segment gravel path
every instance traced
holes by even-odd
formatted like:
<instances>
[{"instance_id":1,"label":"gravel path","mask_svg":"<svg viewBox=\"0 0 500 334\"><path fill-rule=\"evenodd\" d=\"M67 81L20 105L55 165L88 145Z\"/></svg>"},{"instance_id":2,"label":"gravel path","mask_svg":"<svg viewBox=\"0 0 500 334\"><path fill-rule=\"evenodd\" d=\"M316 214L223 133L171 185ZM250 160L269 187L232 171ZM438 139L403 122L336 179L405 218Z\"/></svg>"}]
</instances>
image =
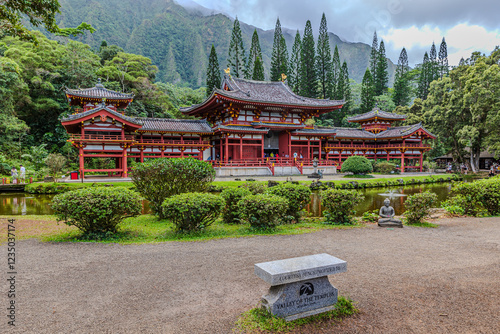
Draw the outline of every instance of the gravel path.
<instances>
[{"instance_id":1,"label":"gravel path","mask_svg":"<svg viewBox=\"0 0 500 334\"><path fill-rule=\"evenodd\" d=\"M18 241L17 250L18 273L17 291L17 327L6 329L6 316L1 316L0 332L39 333L230 333L239 314L255 306L269 286L253 274L253 264L260 262L325 252L348 261L348 272L329 277L342 294L355 300L361 313L338 324L325 323L301 329L296 333L500 333L500 218L446 219L439 221L440 227L435 229L411 227L400 229L385 229L372 226L359 229L325 231L302 235L243 238L197 242L175 242L142 245L68 244L41 243L35 240ZM6 291L5 270L2 268L2 290ZM7 305L6 294L2 292L1 310Z\"/></svg>"}]
</instances>

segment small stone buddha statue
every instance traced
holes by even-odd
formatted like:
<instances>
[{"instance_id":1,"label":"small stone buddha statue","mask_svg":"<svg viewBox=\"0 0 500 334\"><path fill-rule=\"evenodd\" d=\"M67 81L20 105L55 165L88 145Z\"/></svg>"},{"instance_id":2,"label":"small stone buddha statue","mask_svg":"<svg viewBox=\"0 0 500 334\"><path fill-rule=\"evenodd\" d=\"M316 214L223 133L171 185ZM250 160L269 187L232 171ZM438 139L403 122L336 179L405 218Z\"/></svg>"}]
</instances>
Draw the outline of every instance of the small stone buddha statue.
<instances>
[{"instance_id":1,"label":"small stone buddha statue","mask_svg":"<svg viewBox=\"0 0 500 334\"><path fill-rule=\"evenodd\" d=\"M394 208L390 206L390 201L387 197L384 201L384 206L381 207L379 212L379 216L381 217L378 221L378 226L385 227L398 227L402 228L403 226L401 221L394 218L395 214L395 212Z\"/></svg>"}]
</instances>

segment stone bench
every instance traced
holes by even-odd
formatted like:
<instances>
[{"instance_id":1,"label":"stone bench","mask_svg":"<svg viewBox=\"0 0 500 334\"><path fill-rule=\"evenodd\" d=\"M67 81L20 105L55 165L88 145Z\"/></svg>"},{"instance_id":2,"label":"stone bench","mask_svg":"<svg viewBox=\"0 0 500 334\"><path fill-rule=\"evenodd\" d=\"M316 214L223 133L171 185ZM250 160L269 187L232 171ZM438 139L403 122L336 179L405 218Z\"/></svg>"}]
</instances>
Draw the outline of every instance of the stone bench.
<instances>
[{"instance_id":1,"label":"stone bench","mask_svg":"<svg viewBox=\"0 0 500 334\"><path fill-rule=\"evenodd\" d=\"M255 264L255 274L271 285L268 294L262 297L262 306L274 315L281 317L288 321L321 313L334 309L338 296L338 290L330 284L327 276L347 271L347 262L327 254L317 254L313 255Z\"/></svg>"}]
</instances>

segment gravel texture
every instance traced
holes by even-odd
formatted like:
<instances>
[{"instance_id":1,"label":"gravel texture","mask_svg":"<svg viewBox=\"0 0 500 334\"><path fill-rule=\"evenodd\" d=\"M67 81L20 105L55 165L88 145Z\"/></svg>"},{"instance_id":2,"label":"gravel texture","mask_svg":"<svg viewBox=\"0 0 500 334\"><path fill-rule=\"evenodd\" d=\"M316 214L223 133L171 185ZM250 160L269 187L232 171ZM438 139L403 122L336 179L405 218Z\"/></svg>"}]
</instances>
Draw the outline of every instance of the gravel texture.
<instances>
[{"instance_id":1,"label":"gravel texture","mask_svg":"<svg viewBox=\"0 0 500 334\"><path fill-rule=\"evenodd\" d=\"M255 306L270 286L253 274L255 263L325 252L347 261L347 273L330 276L330 280L342 295L352 298L362 312L338 324L327 322L298 329L295 333L500 333L500 217L489 218L459 218L439 220L439 228L406 227L402 229L387 229L374 226L344 230L330 230L295 236L268 236L195 242L170 242L158 244L132 245L77 243L41 243L34 239L19 241L17 247L17 328L7 328L5 315L0 325L0 333L231 333L236 320L241 313ZM7 297L2 292L1 309L6 313ZM2 291L6 290L6 269L2 269ZM6 244L0 247L6 253Z\"/></svg>"}]
</instances>

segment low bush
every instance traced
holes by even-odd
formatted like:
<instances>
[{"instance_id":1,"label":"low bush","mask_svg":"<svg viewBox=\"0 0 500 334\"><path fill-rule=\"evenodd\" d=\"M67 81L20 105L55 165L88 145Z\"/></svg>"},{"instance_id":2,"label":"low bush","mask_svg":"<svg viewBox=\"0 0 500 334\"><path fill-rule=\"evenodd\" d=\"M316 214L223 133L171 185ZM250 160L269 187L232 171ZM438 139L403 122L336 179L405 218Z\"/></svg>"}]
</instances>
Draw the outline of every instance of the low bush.
<instances>
[{"instance_id":1,"label":"low bush","mask_svg":"<svg viewBox=\"0 0 500 334\"><path fill-rule=\"evenodd\" d=\"M67 192L71 190L75 190L75 187L71 188L67 185L65 184L51 183L34 183L30 184L25 185L25 191L32 194L59 194Z\"/></svg>"},{"instance_id":2,"label":"low bush","mask_svg":"<svg viewBox=\"0 0 500 334\"><path fill-rule=\"evenodd\" d=\"M268 188L267 193L283 197L288 200L288 209L286 213L287 216L292 216L296 222L299 222L301 210L305 208L309 204L311 200L311 190L307 186L298 184L285 183L274 187Z\"/></svg>"},{"instance_id":3,"label":"low bush","mask_svg":"<svg viewBox=\"0 0 500 334\"><path fill-rule=\"evenodd\" d=\"M405 202L406 212L405 210L404 215L408 224L417 224L422 223L422 219L428 216L429 212L433 205L437 200L437 195L428 191L424 192L418 193L408 196Z\"/></svg>"},{"instance_id":4,"label":"low bush","mask_svg":"<svg viewBox=\"0 0 500 334\"><path fill-rule=\"evenodd\" d=\"M387 162L377 162L375 166L375 171L376 171L382 174L390 174L396 172L397 169L395 164Z\"/></svg>"},{"instance_id":5,"label":"low bush","mask_svg":"<svg viewBox=\"0 0 500 334\"><path fill-rule=\"evenodd\" d=\"M140 196L134 192L124 188L90 187L64 193L55 196L52 201L52 207L57 217L58 221L62 221L69 226L74 226L81 230L85 235L92 234L107 234L116 232L118 224L122 222L124 218L136 216L140 214L142 209L142 202Z\"/></svg>"},{"instance_id":6,"label":"low bush","mask_svg":"<svg viewBox=\"0 0 500 334\"><path fill-rule=\"evenodd\" d=\"M252 227L259 229L266 229L273 228L281 222L284 218L288 209L288 200L282 197L274 195L269 195L259 194L257 195L253 195L247 196L240 200L238 203L239 210L246 221L248 221Z\"/></svg>"},{"instance_id":7,"label":"low bush","mask_svg":"<svg viewBox=\"0 0 500 334\"><path fill-rule=\"evenodd\" d=\"M350 172L354 174L365 174L369 173L373 171L373 167L369 159L366 158L362 156L350 156L342 163L341 172L344 173Z\"/></svg>"},{"instance_id":8,"label":"low bush","mask_svg":"<svg viewBox=\"0 0 500 334\"><path fill-rule=\"evenodd\" d=\"M371 211L367 211L363 213L362 217L363 221L371 222L374 223L378 222L378 221L380 217L378 213L378 210L375 210Z\"/></svg>"},{"instance_id":9,"label":"low bush","mask_svg":"<svg viewBox=\"0 0 500 334\"><path fill-rule=\"evenodd\" d=\"M264 184L255 182L250 182L252 183L246 183L240 186L247 189L253 194L251 195L264 194L266 190L266 186Z\"/></svg>"},{"instance_id":10,"label":"low bush","mask_svg":"<svg viewBox=\"0 0 500 334\"><path fill-rule=\"evenodd\" d=\"M321 192L322 205L326 208L323 214L325 217L325 222L330 224L349 225L353 223L353 217L355 213L354 207L364 200L364 196L356 191L351 190L333 189L329 189Z\"/></svg>"},{"instance_id":11,"label":"low bush","mask_svg":"<svg viewBox=\"0 0 500 334\"><path fill-rule=\"evenodd\" d=\"M492 178L471 182L463 182L457 183L452 186L451 194L452 196L447 202L448 206L459 205L463 210L465 215L475 216L488 215L500 215L500 178L496 177Z\"/></svg>"},{"instance_id":12,"label":"low bush","mask_svg":"<svg viewBox=\"0 0 500 334\"><path fill-rule=\"evenodd\" d=\"M135 187L140 194L150 202L152 211L162 219L164 218L161 207L166 198L183 193L194 192L204 192L215 178L215 171L209 163L192 158L163 158L161 159L153 159L133 167L131 177Z\"/></svg>"},{"instance_id":13,"label":"low bush","mask_svg":"<svg viewBox=\"0 0 500 334\"><path fill-rule=\"evenodd\" d=\"M166 198L162 205L162 209L164 217L170 219L174 225L176 230L182 232L188 232L199 231L211 225L219 216L221 211L224 207L225 203L223 198L217 195L206 193L185 193Z\"/></svg>"},{"instance_id":14,"label":"low bush","mask_svg":"<svg viewBox=\"0 0 500 334\"><path fill-rule=\"evenodd\" d=\"M241 214L238 205L239 201L246 196L251 195L251 193L248 189L244 188L227 188L222 191L221 195L225 201L225 206L223 210L223 219L224 223L231 224L236 224L241 223Z\"/></svg>"}]
</instances>

